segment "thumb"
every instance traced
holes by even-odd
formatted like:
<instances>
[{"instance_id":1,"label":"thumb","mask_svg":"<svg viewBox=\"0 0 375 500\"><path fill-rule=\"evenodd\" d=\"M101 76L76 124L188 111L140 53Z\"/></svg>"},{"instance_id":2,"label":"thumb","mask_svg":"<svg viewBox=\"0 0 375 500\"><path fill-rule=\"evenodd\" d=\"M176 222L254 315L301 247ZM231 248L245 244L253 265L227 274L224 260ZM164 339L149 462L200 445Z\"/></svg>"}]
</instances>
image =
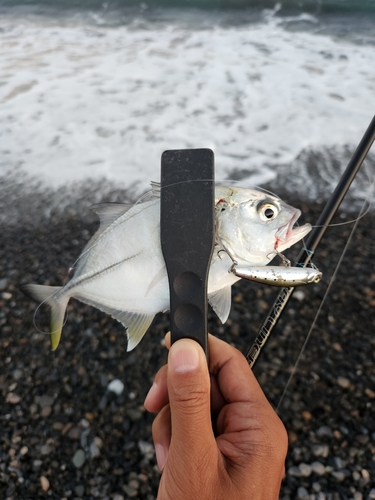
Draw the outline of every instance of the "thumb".
<instances>
[{"instance_id":1,"label":"thumb","mask_svg":"<svg viewBox=\"0 0 375 500\"><path fill-rule=\"evenodd\" d=\"M200 457L207 455L207 451L215 440L212 428L210 410L210 378L206 359L203 349L196 341L189 339L181 339L171 346L168 359L168 373L167 378L171 418L171 427L172 433L169 454L176 458L183 459L188 464L199 462Z\"/></svg>"}]
</instances>

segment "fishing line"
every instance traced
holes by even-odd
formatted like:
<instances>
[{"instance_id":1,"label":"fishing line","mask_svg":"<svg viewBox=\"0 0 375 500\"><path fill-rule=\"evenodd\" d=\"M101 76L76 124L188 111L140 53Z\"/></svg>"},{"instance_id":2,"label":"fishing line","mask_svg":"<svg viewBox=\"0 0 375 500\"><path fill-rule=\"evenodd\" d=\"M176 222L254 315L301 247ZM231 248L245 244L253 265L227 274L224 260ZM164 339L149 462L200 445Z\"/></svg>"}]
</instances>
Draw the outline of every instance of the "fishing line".
<instances>
[{"instance_id":1,"label":"fishing line","mask_svg":"<svg viewBox=\"0 0 375 500\"><path fill-rule=\"evenodd\" d=\"M276 412L278 413L283 402L286 394L298 368L301 358L304 353L315 326L329 294L343 260L357 228L360 220L364 215L365 209L375 185L375 180L370 188L367 196L360 210L358 218L357 218L345 245L327 288L323 298L320 304L304 342L293 368L276 408Z\"/></svg>"},{"instance_id":2,"label":"fishing line","mask_svg":"<svg viewBox=\"0 0 375 500\"><path fill-rule=\"evenodd\" d=\"M44 335L50 335L58 332L58 330L53 331L51 332L47 331L47 332L42 330L37 326L36 321L36 316L40 308L46 303L49 307L53 307L49 304L48 305L48 300L52 297L53 297L54 293L53 292L50 296L45 299L40 303L39 304L34 312L33 317L33 324L36 330L40 333ZM66 309L62 326L62 328L64 327L67 321L68 317L68 310Z\"/></svg>"},{"instance_id":3,"label":"fishing line","mask_svg":"<svg viewBox=\"0 0 375 500\"><path fill-rule=\"evenodd\" d=\"M342 226L353 223L357 222L359 220L369 213L371 208L371 202L368 202L370 201L366 199L365 202L368 203L367 209L360 215L356 218L351 220L338 223L329 224L327 227L335 227ZM324 227L324 225L315 225L311 227L314 228Z\"/></svg>"}]
</instances>

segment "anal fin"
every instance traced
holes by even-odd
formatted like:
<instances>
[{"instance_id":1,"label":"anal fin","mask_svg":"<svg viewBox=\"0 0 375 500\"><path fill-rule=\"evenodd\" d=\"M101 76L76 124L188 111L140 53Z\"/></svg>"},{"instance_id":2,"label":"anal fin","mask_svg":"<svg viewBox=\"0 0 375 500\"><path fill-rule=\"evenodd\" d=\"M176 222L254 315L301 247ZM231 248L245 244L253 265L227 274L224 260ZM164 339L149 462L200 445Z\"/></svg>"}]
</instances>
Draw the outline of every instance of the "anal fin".
<instances>
[{"instance_id":1,"label":"anal fin","mask_svg":"<svg viewBox=\"0 0 375 500\"><path fill-rule=\"evenodd\" d=\"M143 337L150 325L155 315L155 313L130 312L117 309L107 306L88 298L76 295L75 298L108 314L121 323L126 328L128 341L127 351L130 351L136 347Z\"/></svg>"}]
</instances>

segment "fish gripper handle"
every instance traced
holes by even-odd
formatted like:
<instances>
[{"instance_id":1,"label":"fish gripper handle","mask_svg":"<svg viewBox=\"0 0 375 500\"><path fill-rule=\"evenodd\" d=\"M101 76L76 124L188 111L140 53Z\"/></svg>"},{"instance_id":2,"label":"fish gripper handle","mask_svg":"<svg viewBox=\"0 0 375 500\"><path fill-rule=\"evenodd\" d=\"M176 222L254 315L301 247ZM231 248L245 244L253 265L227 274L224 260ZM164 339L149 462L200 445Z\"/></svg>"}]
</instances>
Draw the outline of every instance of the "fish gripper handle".
<instances>
[{"instance_id":1,"label":"fish gripper handle","mask_svg":"<svg viewBox=\"0 0 375 500\"><path fill-rule=\"evenodd\" d=\"M214 245L214 155L210 149L167 150L162 154L161 165L161 191L160 220L161 246L167 270L170 293L171 343L183 338L190 338L196 340L208 355L207 308L207 286L209 269Z\"/></svg>"}]
</instances>

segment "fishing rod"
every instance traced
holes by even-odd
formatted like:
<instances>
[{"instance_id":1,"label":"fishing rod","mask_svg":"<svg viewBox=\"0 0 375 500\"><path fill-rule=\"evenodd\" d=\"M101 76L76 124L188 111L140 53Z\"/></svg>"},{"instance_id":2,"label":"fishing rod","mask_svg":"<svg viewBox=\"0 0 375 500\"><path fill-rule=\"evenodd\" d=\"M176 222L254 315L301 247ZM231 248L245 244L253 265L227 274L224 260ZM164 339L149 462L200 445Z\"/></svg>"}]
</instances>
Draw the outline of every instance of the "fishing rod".
<instances>
[{"instance_id":1,"label":"fishing rod","mask_svg":"<svg viewBox=\"0 0 375 500\"><path fill-rule=\"evenodd\" d=\"M363 137L348 164L348 165L335 189L322 212L316 224L310 233L305 246L299 253L295 266L306 267L311 260L325 232L336 213L346 194L357 173L368 153L375 139L375 116L374 116ZM248 362L252 369L260 353L293 293L296 287L283 287L276 298L265 319L260 328L256 338L253 344L248 350L245 355Z\"/></svg>"}]
</instances>

